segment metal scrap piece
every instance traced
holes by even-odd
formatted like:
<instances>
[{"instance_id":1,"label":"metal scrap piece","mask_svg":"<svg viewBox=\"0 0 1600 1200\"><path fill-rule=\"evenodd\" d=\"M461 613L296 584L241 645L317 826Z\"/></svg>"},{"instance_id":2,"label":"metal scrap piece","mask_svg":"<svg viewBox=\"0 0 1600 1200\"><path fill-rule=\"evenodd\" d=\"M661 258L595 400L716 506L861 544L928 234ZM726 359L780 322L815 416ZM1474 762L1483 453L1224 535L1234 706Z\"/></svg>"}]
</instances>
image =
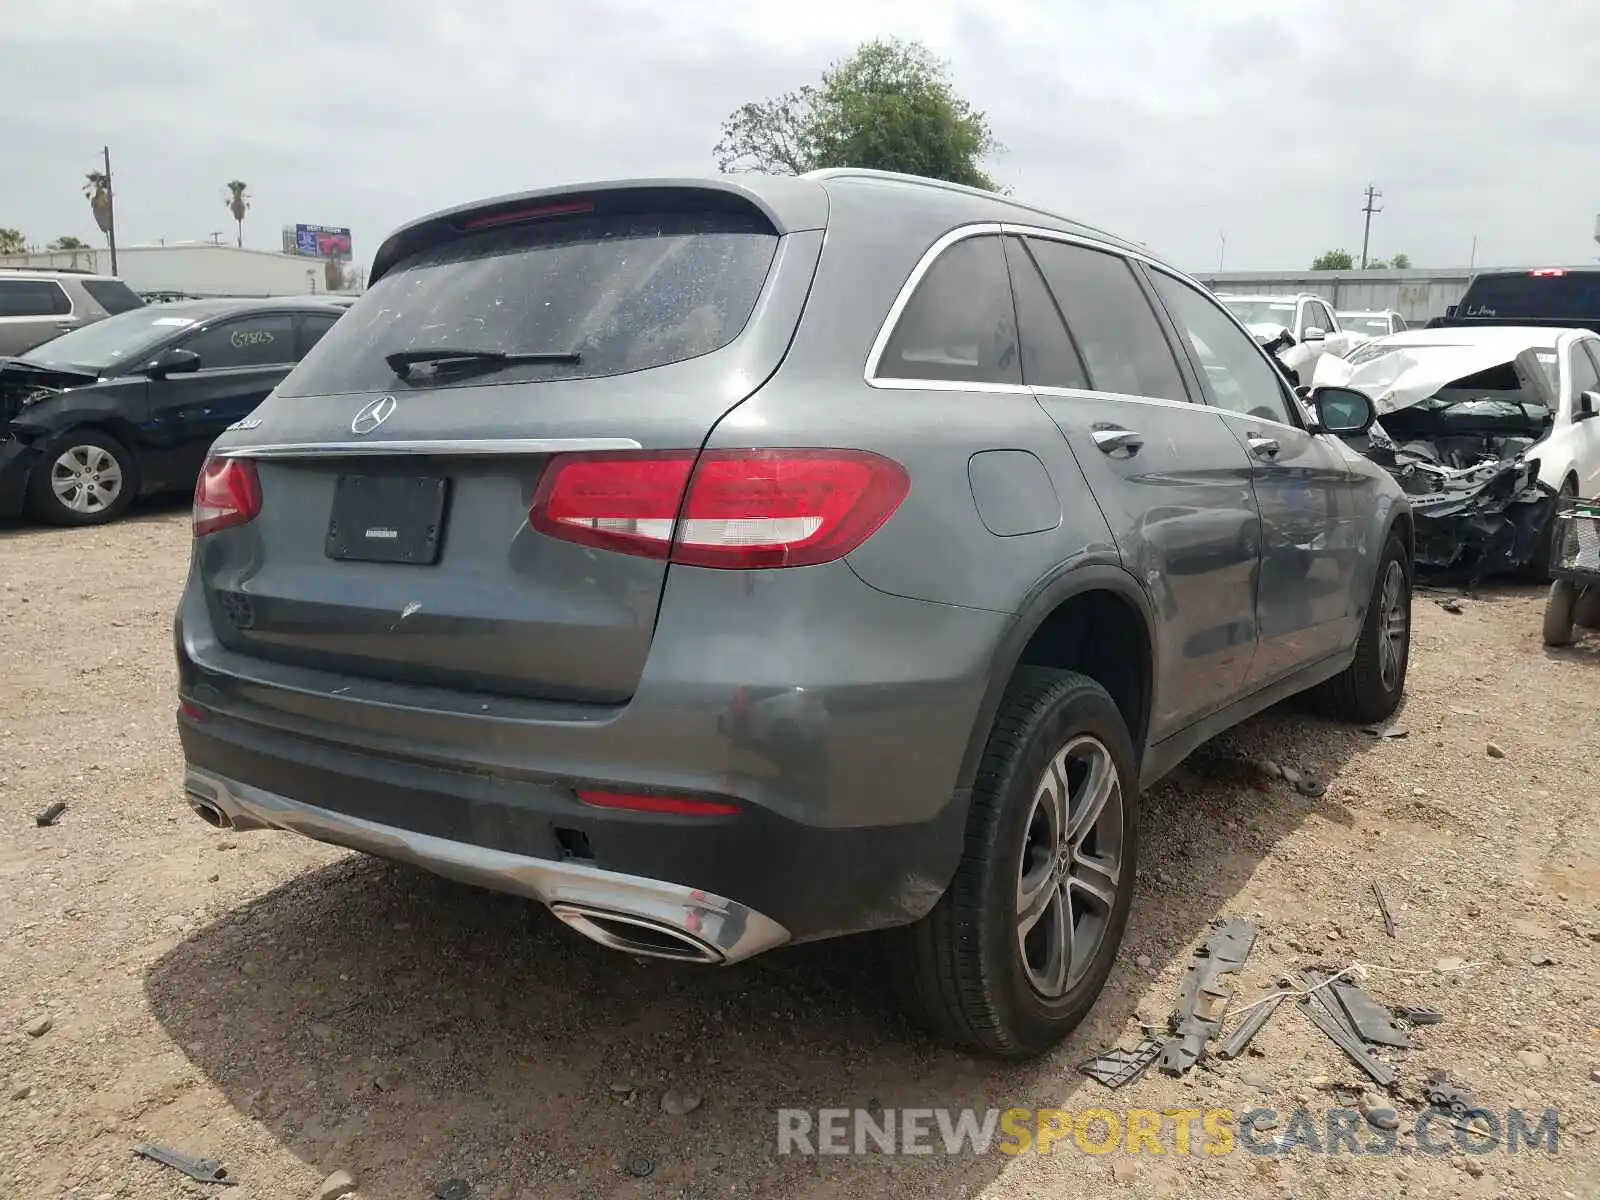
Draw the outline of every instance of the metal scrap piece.
<instances>
[{"instance_id":1,"label":"metal scrap piece","mask_svg":"<svg viewBox=\"0 0 1600 1200\"><path fill-rule=\"evenodd\" d=\"M215 1160L193 1158L166 1147L151 1143L142 1143L133 1147L134 1153L178 1171L197 1181L231 1186L235 1183L224 1166Z\"/></svg>"},{"instance_id":2,"label":"metal scrap piece","mask_svg":"<svg viewBox=\"0 0 1600 1200\"><path fill-rule=\"evenodd\" d=\"M1395 1071L1386 1064L1375 1058L1350 1026L1325 987L1320 987L1325 978L1311 971L1300 971L1299 976L1302 986L1308 992L1298 1002L1304 1014L1336 1044L1355 1065L1382 1087L1391 1090L1398 1086L1399 1078Z\"/></svg>"},{"instance_id":3,"label":"metal scrap piece","mask_svg":"<svg viewBox=\"0 0 1600 1200\"><path fill-rule=\"evenodd\" d=\"M1287 996L1287 989L1292 985L1288 979L1280 979L1278 985L1280 990L1253 1009L1248 1017L1243 1021L1217 1050L1217 1057L1223 1060L1232 1060L1241 1054Z\"/></svg>"},{"instance_id":4,"label":"metal scrap piece","mask_svg":"<svg viewBox=\"0 0 1600 1200\"><path fill-rule=\"evenodd\" d=\"M1370 888L1374 896L1384 924L1386 934L1391 938L1395 937L1396 925L1386 900L1385 895L1377 879L1369 880Z\"/></svg>"},{"instance_id":5,"label":"metal scrap piece","mask_svg":"<svg viewBox=\"0 0 1600 1200\"><path fill-rule=\"evenodd\" d=\"M1358 1037L1366 1043L1408 1049L1412 1046L1408 1031L1395 1024L1390 1013L1356 984L1340 980L1329 985L1327 990L1331 991L1348 1019L1348 1023Z\"/></svg>"},{"instance_id":6,"label":"metal scrap piece","mask_svg":"<svg viewBox=\"0 0 1600 1200\"><path fill-rule=\"evenodd\" d=\"M1422 1006L1398 1006L1391 1010L1396 1016L1416 1027L1440 1024L1444 1018L1442 1012L1433 1008Z\"/></svg>"},{"instance_id":7,"label":"metal scrap piece","mask_svg":"<svg viewBox=\"0 0 1600 1200\"><path fill-rule=\"evenodd\" d=\"M55 801L35 815L36 825L40 827L49 827L55 825L61 816L67 811L68 805L61 801Z\"/></svg>"},{"instance_id":8,"label":"metal scrap piece","mask_svg":"<svg viewBox=\"0 0 1600 1200\"><path fill-rule=\"evenodd\" d=\"M1428 1076L1423 1088L1424 1097L1432 1109L1449 1114L1455 1119L1453 1123L1459 1128L1464 1128L1467 1119L1484 1111L1476 1106L1473 1096L1469 1090L1452 1080L1444 1070L1435 1070Z\"/></svg>"},{"instance_id":9,"label":"metal scrap piece","mask_svg":"<svg viewBox=\"0 0 1600 1200\"><path fill-rule=\"evenodd\" d=\"M1076 1069L1110 1089L1116 1089L1139 1078L1159 1054L1162 1044L1158 1039L1144 1038L1133 1049L1114 1047L1103 1054L1079 1064Z\"/></svg>"},{"instance_id":10,"label":"metal scrap piece","mask_svg":"<svg viewBox=\"0 0 1600 1200\"><path fill-rule=\"evenodd\" d=\"M1232 980L1223 981L1241 969L1253 946L1257 933L1256 926L1248 921L1233 920L1217 928L1194 953L1181 986L1179 1004L1170 1021L1171 1032L1176 1035L1163 1046L1158 1060L1159 1070L1170 1075L1182 1075L1203 1058L1206 1041L1220 1034L1222 1020L1233 994Z\"/></svg>"}]
</instances>

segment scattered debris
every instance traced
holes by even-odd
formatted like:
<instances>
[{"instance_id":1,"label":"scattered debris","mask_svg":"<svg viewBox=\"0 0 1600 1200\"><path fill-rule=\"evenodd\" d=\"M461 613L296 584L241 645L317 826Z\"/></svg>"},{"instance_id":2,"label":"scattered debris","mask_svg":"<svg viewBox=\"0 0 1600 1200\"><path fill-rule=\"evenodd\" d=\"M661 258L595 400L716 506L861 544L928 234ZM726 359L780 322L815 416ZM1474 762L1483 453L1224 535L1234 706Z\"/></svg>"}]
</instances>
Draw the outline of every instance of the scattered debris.
<instances>
[{"instance_id":1,"label":"scattered debris","mask_svg":"<svg viewBox=\"0 0 1600 1200\"><path fill-rule=\"evenodd\" d=\"M235 1182L222 1164L214 1160L189 1157L171 1149L154 1143L142 1143L133 1147L133 1153L164 1165L200 1182L222 1184L229 1187Z\"/></svg>"},{"instance_id":2,"label":"scattered debris","mask_svg":"<svg viewBox=\"0 0 1600 1200\"><path fill-rule=\"evenodd\" d=\"M1163 1046L1158 1061L1160 1071L1170 1075L1183 1075L1203 1057L1206 1041L1218 1034L1228 1005L1233 995L1232 982L1223 979L1241 970L1258 933L1251 922L1235 920L1227 922L1214 931L1196 951L1186 971L1180 991L1179 1004L1169 1023L1174 1037Z\"/></svg>"},{"instance_id":3,"label":"scattered debris","mask_svg":"<svg viewBox=\"0 0 1600 1200\"><path fill-rule=\"evenodd\" d=\"M1455 598L1446 598L1435 602L1446 612L1458 615L1464 611L1460 600Z\"/></svg>"},{"instance_id":4,"label":"scattered debris","mask_svg":"<svg viewBox=\"0 0 1600 1200\"><path fill-rule=\"evenodd\" d=\"M1400 1119L1395 1109L1380 1102L1379 1098L1364 1092L1357 1100L1357 1108L1369 1124L1380 1130L1395 1130L1399 1128Z\"/></svg>"},{"instance_id":5,"label":"scattered debris","mask_svg":"<svg viewBox=\"0 0 1600 1200\"><path fill-rule=\"evenodd\" d=\"M1346 1055L1360 1069L1382 1087L1391 1091L1398 1086L1399 1078L1394 1070L1373 1056L1366 1045L1355 1032L1333 998L1327 994L1329 978L1308 970L1301 970L1299 977L1304 993L1298 1002L1302 1010Z\"/></svg>"},{"instance_id":6,"label":"scattered debris","mask_svg":"<svg viewBox=\"0 0 1600 1200\"><path fill-rule=\"evenodd\" d=\"M452 1178L439 1183L434 1191L434 1197L438 1200L468 1200L472 1193L472 1187L466 1180L459 1178Z\"/></svg>"},{"instance_id":7,"label":"scattered debris","mask_svg":"<svg viewBox=\"0 0 1600 1200\"><path fill-rule=\"evenodd\" d=\"M1438 1010L1422 1006L1399 1006L1391 1009L1395 1016L1417 1027L1440 1024L1443 1020L1443 1014Z\"/></svg>"},{"instance_id":8,"label":"scattered debris","mask_svg":"<svg viewBox=\"0 0 1600 1200\"><path fill-rule=\"evenodd\" d=\"M352 1175L347 1170L338 1170L329 1175L318 1190L317 1200L338 1200L356 1190L356 1184Z\"/></svg>"},{"instance_id":9,"label":"scattered debris","mask_svg":"<svg viewBox=\"0 0 1600 1200\"><path fill-rule=\"evenodd\" d=\"M31 1038L41 1038L53 1028L53 1018L47 1014L33 1019L24 1025L24 1032Z\"/></svg>"},{"instance_id":10,"label":"scattered debris","mask_svg":"<svg viewBox=\"0 0 1600 1200\"><path fill-rule=\"evenodd\" d=\"M1464 1130L1470 1128L1472 1118L1482 1115L1484 1110L1477 1107L1470 1091L1456 1082L1444 1070L1436 1070L1429 1075L1424 1085L1423 1096L1430 1108L1450 1116L1455 1127Z\"/></svg>"},{"instance_id":11,"label":"scattered debris","mask_svg":"<svg viewBox=\"0 0 1600 1200\"><path fill-rule=\"evenodd\" d=\"M1396 925L1382 889L1376 878L1369 881L1369 885L1377 904L1387 936L1394 938L1396 931Z\"/></svg>"},{"instance_id":12,"label":"scattered debris","mask_svg":"<svg viewBox=\"0 0 1600 1200\"><path fill-rule=\"evenodd\" d=\"M61 801L55 801L34 816L36 825L40 827L49 827L55 825L59 819L68 810L68 805Z\"/></svg>"},{"instance_id":13,"label":"scattered debris","mask_svg":"<svg viewBox=\"0 0 1600 1200\"><path fill-rule=\"evenodd\" d=\"M1271 759L1254 759L1249 762L1263 774L1275 778L1281 778L1302 795L1315 798L1324 795L1327 789L1327 782L1307 776L1291 767L1282 765Z\"/></svg>"},{"instance_id":14,"label":"scattered debris","mask_svg":"<svg viewBox=\"0 0 1600 1200\"><path fill-rule=\"evenodd\" d=\"M654 1172L655 1166L654 1161L645 1156L636 1156L628 1160L626 1168L628 1174L637 1178L647 1178Z\"/></svg>"},{"instance_id":15,"label":"scattered debris","mask_svg":"<svg viewBox=\"0 0 1600 1200\"><path fill-rule=\"evenodd\" d=\"M1557 961L1554 957L1547 955L1539 955L1531 959L1531 965L1538 967L1545 967L1558 965Z\"/></svg>"},{"instance_id":16,"label":"scattered debris","mask_svg":"<svg viewBox=\"0 0 1600 1200\"><path fill-rule=\"evenodd\" d=\"M1394 1022L1390 1013L1376 1002L1372 997L1356 984L1345 980L1335 980L1328 988L1348 1019L1348 1025L1364 1042L1406 1049L1412 1045L1408 1032Z\"/></svg>"},{"instance_id":17,"label":"scattered debris","mask_svg":"<svg viewBox=\"0 0 1600 1200\"><path fill-rule=\"evenodd\" d=\"M1503 759L1506 757L1505 752L1499 745L1493 742L1489 742L1486 746L1486 753L1488 757L1496 759Z\"/></svg>"},{"instance_id":18,"label":"scattered debris","mask_svg":"<svg viewBox=\"0 0 1600 1200\"><path fill-rule=\"evenodd\" d=\"M1406 738L1409 733L1408 727L1398 724L1376 724L1363 727L1363 732L1381 739L1399 739Z\"/></svg>"},{"instance_id":19,"label":"scattered debris","mask_svg":"<svg viewBox=\"0 0 1600 1200\"><path fill-rule=\"evenodd\" d=\"M1255 1005L1250 1013L1218 1049L1217 1057L1224 1060L1231 1060L1243 1053L1255 1036L1271 1017L1279 1005L1288 995L1294 984L1286 977L1281 977L1277 983L1278 991Z\"/></svg>"},{"instance_id":20,"label":"scattered debris","mask_svg":"<svg viewBox=\"0 0 1600 1200\"><path fill-rule=\"evenodd\" d=\"M698 1109L704 1101L700 1093L671 1087L661 1097L660 1106L662 1111L670 1115L679 1116L685 1115Z\"/></svg>"},{"instance_id":21,"label":"scattered debris","mask_svg":"<svg viewBox=\"0 0 1600 1200\"><path fill-rule=\"evenodd\" d=\"M1131 1050L1114 1047L1103 1054L1079 1064L1078 1071L1090 1077L1109 1089L1116 1089L1139 1078L1160 1053L1162 1044L1158 1039L1144 1038Z\"/></svg>"}]
</instances>

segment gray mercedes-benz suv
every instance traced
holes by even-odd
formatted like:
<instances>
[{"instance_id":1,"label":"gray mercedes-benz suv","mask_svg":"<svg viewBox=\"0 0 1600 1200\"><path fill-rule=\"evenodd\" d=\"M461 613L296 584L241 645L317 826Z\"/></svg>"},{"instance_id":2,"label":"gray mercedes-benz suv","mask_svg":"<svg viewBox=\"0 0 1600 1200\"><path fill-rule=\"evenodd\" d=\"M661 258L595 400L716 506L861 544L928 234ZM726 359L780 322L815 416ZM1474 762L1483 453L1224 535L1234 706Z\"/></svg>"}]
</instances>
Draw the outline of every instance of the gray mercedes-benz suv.
<instances>
[{"instance_id":1,"label":"gray mercedes-benz suv","mask_svg":"<svg viewBox=\"0 0 1600 1200\"><path fill-rule=\"evenodd\" d=\"M898 985L914 1013L949 1039L1013 1058L1045 1052L1083 1017L1109 975L1132 901L1140 793L1206 739L1288 695L1316 686L1333 711L1363 723L1387 716L1402 698L1409 648L1412 517L1395 481L1332 435L1369 426L1372 406L1358 393L1330 389L1302 404L1252 338L1205 290L1128 242L988 193L873 172L608 183L499 198L429 216L395 232L376 253L369 290L260 407L216 442L195 495L193 563L175 626L188 803L215 826L284 829L540 900L578 932L629 954L730 963L790 942L885 930Z\"/></svg>"}]
</instances>

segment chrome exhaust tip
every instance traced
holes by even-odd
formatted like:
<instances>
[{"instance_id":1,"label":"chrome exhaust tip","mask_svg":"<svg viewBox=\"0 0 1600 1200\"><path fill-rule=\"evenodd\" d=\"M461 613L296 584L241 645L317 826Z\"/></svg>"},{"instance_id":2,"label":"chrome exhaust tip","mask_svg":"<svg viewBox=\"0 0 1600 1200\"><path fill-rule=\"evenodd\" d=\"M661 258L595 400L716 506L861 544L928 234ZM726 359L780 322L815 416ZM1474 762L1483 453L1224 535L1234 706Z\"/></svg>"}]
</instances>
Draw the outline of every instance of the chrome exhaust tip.
<instances>
[{"instance_id":1,"label":"chrome exhaust tip","mask_svg":"<svg viewBox=\"0 0 1600 1200\"><path fill-rule=\"evenodd\" d=\"M582 935L607 948L639 956L703 964L721 964L724 957L707 944L687 933L655 920L566 903L551 905L551 912Z\"/></svg>"},{"instance_id":2,"label":"chrome exhaust tip","mask_svg":"<svg viewBox=\"0 0 1600 1200\"><path fill-rule=\"evenodd\" d=\"M224 811L214 803L191 795L188 799L189 806L209 825L217 829L232 829L232 823Z\"/></svg>"}]
</instances>

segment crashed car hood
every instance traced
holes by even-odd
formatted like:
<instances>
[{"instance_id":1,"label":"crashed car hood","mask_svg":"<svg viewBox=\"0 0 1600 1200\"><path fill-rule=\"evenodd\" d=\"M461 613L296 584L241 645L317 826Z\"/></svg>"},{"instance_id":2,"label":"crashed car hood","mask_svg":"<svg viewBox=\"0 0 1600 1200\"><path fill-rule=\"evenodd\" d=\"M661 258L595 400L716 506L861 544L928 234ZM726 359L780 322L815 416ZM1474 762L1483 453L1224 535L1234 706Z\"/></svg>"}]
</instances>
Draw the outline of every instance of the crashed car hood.
<instances>
[{"instance_id":1,"label":"crashed car hood","mask_svg":"<svg viewBox=\"0 0 1600 1200\"><path fill-rule=\"evenodd\" d=\"M46 366L18 358L0 358L0 427L17 417L28 403L74 388L98 382L98 376L92 372Z\"/></svg>"},{"instance_id":2,"label":"crashed car hood","mask_svg":"<svg viewBox=\"0 0 1600 1200\"><path fill-rule=\"evenodd\" d=\"M1379 348L1376 356L1346 365L1348 369L1329 368L1329 377L1316 381L1320 384L1336 383L1361 391L1371 398L1379 417L1415 406L1456 382L1513 363L1522 379L1552 413L1559 403L1538 356L1539 347L1530 346L1512 354L1503 343L1499 345L1405 345Z\"/></svg>"}]
</instances>

